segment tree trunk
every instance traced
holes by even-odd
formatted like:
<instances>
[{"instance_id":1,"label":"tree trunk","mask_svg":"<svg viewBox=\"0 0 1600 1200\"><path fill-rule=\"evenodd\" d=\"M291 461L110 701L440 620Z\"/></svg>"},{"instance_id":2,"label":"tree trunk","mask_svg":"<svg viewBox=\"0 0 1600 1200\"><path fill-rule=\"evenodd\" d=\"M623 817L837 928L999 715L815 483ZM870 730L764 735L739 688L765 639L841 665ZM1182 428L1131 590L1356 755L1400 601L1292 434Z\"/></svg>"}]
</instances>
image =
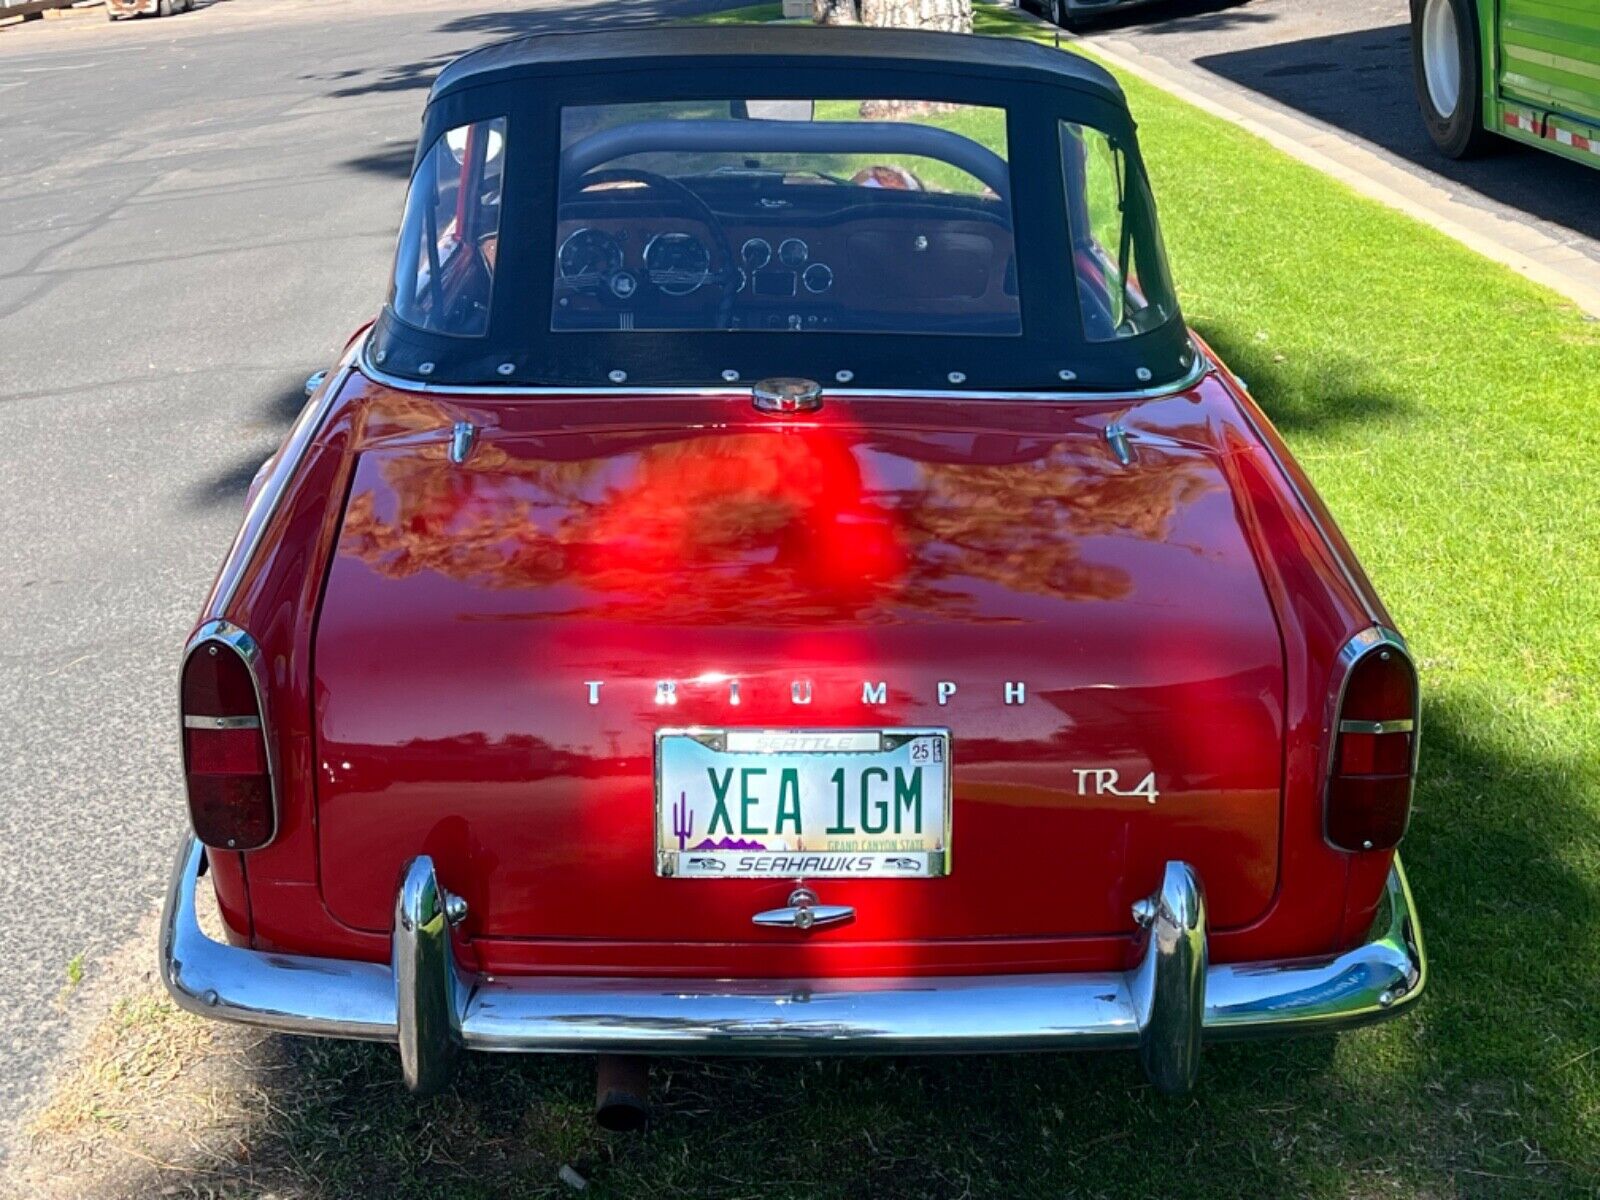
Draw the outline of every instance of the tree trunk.
<instances>
[{"instance_id":1,"label":"tree trunk","mask_svg":"<svg viewBox=\"0 0 1600 1200\"><path fill-rule=\"evenodd\" d=\"M813 18L815 23L825 25L851 25L860 24L857 12L857 0L813 0Z\"/></svg>"},{"instance_id":2,"label":"tree trunk","mask_svg":"<svg viewBox=\"0 0 1600 1200\"><path fill-rule=\"evenodd\" d=\"M925 29L965 33L971 33L973 25L972 0L860 0L861 19L863 24L871 26Z\"/></svg>"}]
</instances>

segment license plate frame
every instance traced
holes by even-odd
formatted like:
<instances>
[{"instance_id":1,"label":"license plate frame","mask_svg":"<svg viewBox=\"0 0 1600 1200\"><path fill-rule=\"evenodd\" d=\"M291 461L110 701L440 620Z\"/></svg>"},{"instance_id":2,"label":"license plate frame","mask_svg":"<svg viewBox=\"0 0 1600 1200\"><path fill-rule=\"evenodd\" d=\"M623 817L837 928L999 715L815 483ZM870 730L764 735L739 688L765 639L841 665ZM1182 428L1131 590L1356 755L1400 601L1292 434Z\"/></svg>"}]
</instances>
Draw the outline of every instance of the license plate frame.
<instances>
[{"instance_id":1,"label":"license plate frame","mask_svg":"<svg viewBox=\"0 0 1600 1200\"><path fill-rule=\"evenodd\" d=\"M652 766L655 800L652 840L656 875L664 878L691 879L811 878L926 879L950 874L953 821L953 784L952 739L948 728L919 726L806 729L750 727L675 727L656 730ZM849 763L857 768L894 766L898 756L917 768L937 768L923 801L936 796L941 811L929 819L919 847L875 846L880 839L911 840L888 832L860 831L857 838L826 837L822 846L793 848L786 843L770 848L689 846L690 834L679 838L676 825L686 811L691 829L704 799L691 804L684 789L681 802L668 795L669 778L679 766L666 760L682 754L736 769L740 762L757 761L765 765L806 763L808 780ZM844 785L839 782L835 802L844 805ZM804 793L812 798L811 811L817 807L814 788ZM861 841L874 841L875 848L859 849Z\"/></svg>"}]
</instances>

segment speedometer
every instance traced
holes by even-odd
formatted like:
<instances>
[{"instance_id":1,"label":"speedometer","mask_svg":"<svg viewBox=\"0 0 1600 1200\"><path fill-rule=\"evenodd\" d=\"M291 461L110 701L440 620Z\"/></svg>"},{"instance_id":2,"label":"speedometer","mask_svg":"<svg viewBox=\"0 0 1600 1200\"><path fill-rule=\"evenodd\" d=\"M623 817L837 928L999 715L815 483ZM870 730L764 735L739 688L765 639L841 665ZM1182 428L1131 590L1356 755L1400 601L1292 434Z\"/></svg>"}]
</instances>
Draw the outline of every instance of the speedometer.
<instances>
[{"instance_id":1,"label":"speedometer","mask_svg":"<svg viewBox=\"0 0 1600 1200\"><path fill-rule=\"evenodd\" d=\"M699 239L688 233L669 232L655 235L644 250L644 266L649 279L663 293L674 296L688 296L709 280L711 259L709 250Z\"/></svg>"},{"instance_id":2,"label":"speedometer","mask_svg":"<svg viewBox=\"0 0 1600 1200\"><path fill-rule=\"evenodd\" d=\"M567 237L560 247L558 254L558 265L562 279L571 284L579 286L596 286L622 269L624 262L623 252L617 241L605 232L588 228L580 228Z\"/></svg>"}]
</instances>

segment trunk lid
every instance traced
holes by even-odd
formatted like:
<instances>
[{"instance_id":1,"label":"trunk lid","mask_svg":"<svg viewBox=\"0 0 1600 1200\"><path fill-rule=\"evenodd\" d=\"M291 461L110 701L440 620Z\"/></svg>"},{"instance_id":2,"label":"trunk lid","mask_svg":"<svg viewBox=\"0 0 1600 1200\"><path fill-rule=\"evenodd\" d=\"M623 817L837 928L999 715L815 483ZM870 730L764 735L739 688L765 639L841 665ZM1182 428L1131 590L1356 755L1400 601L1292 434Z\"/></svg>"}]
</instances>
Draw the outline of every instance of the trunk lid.
<instances>
[{"instance_id":1,"label":"trunk lid","mask_svg":"<svg viewBox=\"0 0 1600 1200\"><path fill-rule=\"evenodd\" d=\"M469 412L481 431L465 462L451 462L445 429L462 411L388 392L369 415L319 619L315 648L317 824L322 892L332 914L357 929L387 930L402 862L431 853L445 885L468 899L472 937L732 945L798 936L752 926L754 912L785 903L790 881L666 879L655 874L653 740L659 727L948 728L953 762L952 873L935 880L821 880L821 901L855 906L857 921L819 936L868 944L1130 933L1129 904L1153 889L1167 858L1189 859L1207 881L1213 927L1242 926L1265 913L1277 883L1284 691L1281 641L1226 479L1226 463L1194 402L1178 399L1138 408L1133 462L1123 465L1104 437L1114 411L1064 405L837 399L802 420L765 417L737 398L532 402ZM864 705L862 689L882 683L885 703Z\"/></svg>"}]
</instances>

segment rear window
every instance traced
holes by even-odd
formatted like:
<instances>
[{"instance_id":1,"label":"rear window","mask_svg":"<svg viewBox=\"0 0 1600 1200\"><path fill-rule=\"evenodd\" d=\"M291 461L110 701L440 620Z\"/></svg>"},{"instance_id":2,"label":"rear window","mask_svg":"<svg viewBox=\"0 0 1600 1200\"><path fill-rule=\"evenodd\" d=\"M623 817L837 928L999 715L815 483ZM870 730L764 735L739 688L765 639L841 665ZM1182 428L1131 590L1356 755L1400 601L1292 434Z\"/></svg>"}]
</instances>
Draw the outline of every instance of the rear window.
<instances>
[{"instance_id":1,"label":"rear window","mask_svg":"<svg viewBox=\"0 0 1600 1200\"><path fill-rule=\"evenodd\" d=\"M498 243L505 156L506 120L499 118L449 129L429 148L414 174L400 235L391 300L394 313L409 324L432 332L460 336L481 336L487 332Z\"/></svg>"},{"instance_id":2,"label":"rear window","mask_svg":"<svg viewBox=\"0 0 1600 1200\"><path fill-rule=\"evenodd\" d=\"M953 102L836 100L745 100L611 104L563 108L551 324L553 331L626 331L746 330L846 333L877 332L1014 336L1022 333L1004 109Z\"/></svg>"}]
</instances>

